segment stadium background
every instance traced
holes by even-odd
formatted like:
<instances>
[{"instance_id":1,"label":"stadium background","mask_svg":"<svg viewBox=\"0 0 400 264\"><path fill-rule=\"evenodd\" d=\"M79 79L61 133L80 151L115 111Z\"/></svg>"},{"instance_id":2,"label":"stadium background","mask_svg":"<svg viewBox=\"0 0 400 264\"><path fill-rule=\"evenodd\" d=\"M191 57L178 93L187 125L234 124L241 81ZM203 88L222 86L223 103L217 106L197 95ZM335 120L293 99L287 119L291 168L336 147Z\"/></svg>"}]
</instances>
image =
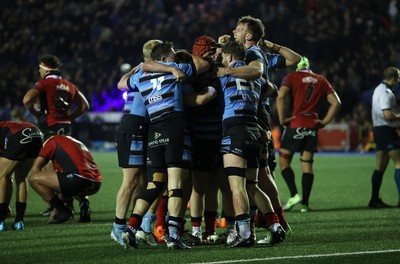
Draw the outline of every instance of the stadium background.
<instances>
[{"instance_id":1,"label":"stadium background","mask_svg":"<svg viewBox=\"0 0 400 264\"><path fill-rule=\"evenodd\" d=\"M351 150L360 150L360 145L368 145L369 131L371 124L369 110L372 90L380 82L383 69L389 66L400 66L400 19L397 1L393 0L354 1L302 0L295 1L285 0L199 0L195 1L171 0L125 0L68 1L20 0L0 0L0 93L0 120L17 119L35 121L22 107L22 97L38 78L37 59L44 54L53 54L59 56L63 63L63 76L76 84L90 101L92 112L75 124L76 136L95 148L91 141L112 141L115 126L103 118L110 112L122 110L123 98L115 85L121 76L120 65L124 63L135 65L141 61L141 48L144 42L151 38L173 41L177 49L190 49L195 38L204 34L217 38L223 34L231 34L238 18L244 15L250 15L260 18L266 27L266 39L289 47L310 59L313 70L326 76L331 82L341 98L343 105L335 123L349 125L352 139ZM272 74L272 79L278 86L286 72L282 71Z\"/></svg>"}]
</instances>

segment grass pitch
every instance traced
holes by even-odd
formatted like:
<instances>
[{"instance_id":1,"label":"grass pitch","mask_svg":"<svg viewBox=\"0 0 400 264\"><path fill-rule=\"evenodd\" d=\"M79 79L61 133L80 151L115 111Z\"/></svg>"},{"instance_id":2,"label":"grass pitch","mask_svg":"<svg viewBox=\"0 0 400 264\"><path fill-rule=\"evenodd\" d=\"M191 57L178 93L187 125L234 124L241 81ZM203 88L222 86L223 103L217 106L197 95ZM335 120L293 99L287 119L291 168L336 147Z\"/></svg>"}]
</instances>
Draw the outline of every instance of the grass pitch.
<instances>
[{"instance_id":1,"label":"grass pitch","mask_svg":"<svg viewBox=\"0 0 400 264\"><path fill-rule=\"evenodd\" d=\"M247 248L226 248L222 245L200 245L184 251L168 250L164 244L156 247L140 246L138 250L126 250L110 239L110 233L114 217L115 197L122 178L121 171L118 167L116 153L94 153L104 178L102 188L98 193L90 198L92 211L92 222L88 224L78 224L78 218L67 223L58 225L47 225L47 218L38 215L46 206L34 191L30 189L24 231L6 231L0 233L0 264L17 263L163 263L400 263L400 208L374 210L367 207L371 190L370 178L375 162L374 156L367 154L362 155L342 154L317 154L315 158L315 179L310 201L311 213L300 213L297 207L285 214L294 232L293 236L277 246L272 247L268 246ZM393 163L385 174L381 190L381 198L389 204L396 205L398 197L393 175ZM287 187L277 169L276 177L282 201L285 202L289 196ZM293 165L299 190L301 189L301 175L299 168L298 156L295 156ZM264 229L257 229L257 236L261 237L267 233ZM13 221L12 217L5 222L9 228ZM74 209L78 210L77 202ZM190 223L189 215L186 220Z\"/></svg>"}]
</instances>

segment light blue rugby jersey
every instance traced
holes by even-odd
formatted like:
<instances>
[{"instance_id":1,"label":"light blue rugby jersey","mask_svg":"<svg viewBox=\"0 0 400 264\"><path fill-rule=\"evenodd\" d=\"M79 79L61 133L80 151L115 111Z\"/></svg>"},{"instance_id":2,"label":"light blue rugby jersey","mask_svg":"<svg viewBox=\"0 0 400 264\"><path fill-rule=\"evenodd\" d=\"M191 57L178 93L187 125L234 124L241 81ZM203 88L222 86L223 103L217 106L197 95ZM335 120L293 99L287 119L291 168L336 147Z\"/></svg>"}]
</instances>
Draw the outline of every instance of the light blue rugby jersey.
<instances>
[{"instance_id":1,"label":"light blue rugby jersey","mask_svg":"<svg viewBox=\"0 0 400 264\"><path fill-rule=\"evenodd\" d=\"M252 120L257 121L258 111L258 106L260 97L261 89L261 85L260 81L256 81L246 80L227 75L227 76L220 78L221 87L223 88L224 105L223 121L229 118L236 117L243 117L248 118ZM237 61L230 67L237 67L244 66L247 64L243 61Z\"/></svg>"},{"instance_id":2,"label":"light blue rugby jersey","mask_svg":"<svg viewBox=\"0 0 400 264\"><path fill-rule=\"evenodd\" d=\"M154 122L160 120L168 114L176 112L183 112L182 86L181 82L177 82L173 74L169 73L145 72L141 71L139 64L138 69L132 77L132 82L139 90L143 100L151 121ZM167 63L159 62L180 69L188 78L194 74L194 70L192 64L178 64L174 62Z\"/></svg>"},{"instance_id":3,"label":"light blue rugby jersey","mask_svg":"<svg viewBox=\"0 0 400 264\"><path fill-rule=\"evenodd\" d=\"M126 114L131 114L140 116L144 117L147 115L147 111L142 98L139 91L137 87L133 82L132 74L128 81L128 86L129 90L127 92L127 97L126 101L124 105L123 113Z\"/></svg>"}]
</instances>

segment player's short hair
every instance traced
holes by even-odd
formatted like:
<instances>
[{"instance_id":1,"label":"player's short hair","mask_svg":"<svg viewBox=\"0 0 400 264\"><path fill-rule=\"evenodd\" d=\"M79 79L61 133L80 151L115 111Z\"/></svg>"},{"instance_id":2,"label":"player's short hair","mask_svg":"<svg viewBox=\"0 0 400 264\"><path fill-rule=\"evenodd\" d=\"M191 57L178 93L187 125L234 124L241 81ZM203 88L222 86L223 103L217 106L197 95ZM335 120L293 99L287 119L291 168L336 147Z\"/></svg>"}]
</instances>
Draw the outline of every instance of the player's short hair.
<instances>
[{"instance_id":1,"label":"player's short hair","mask_svg":"<svg viewBox=\"0 0 400 264\"><path fill-rule=\"evenodd\" d=\"M251 34L253 35L253 39L251 40L258 42L264 37L265 33L265 28L261 20L257 18L255 18L251 16L244 16L239 19L237 24L247 24L247 26Z\"/></svg>"},{"instance_id":2,"label":"player's short hair","mask_svg":"<svg viewBox=\"0 0 400 264\"><path fill-rule=\"evenodd\" d=\"M241 60L245 60L246 56L246 48L243 43L241 43L237 41L228 41L222 48L222 52L227 54L231 54L236 61Z\"/></svg>"},{"instance_id":3,"label":"player's short hair","mask_svg":"<svg viewBox=\"0 0 400 264\"><path fill-rule=\"evenodd\" d=\"M184 50L180 50L176 52L176 59L177 63L184 63L188 64L193 63L193 59L191 54L188 51Z\"/></svg>"},{"instance_id":4,"label":"player's short hair","mask_svg":"<svg viewBox=\"0 0 400 264\"><path fill-rule=\"evenodd\" d=\"M383 79L385 80L389 80L393 78L400 78L400 72L398 68L396 67L388 67L384 70L383 75Z\"/></svg>"},{"instance_id":5,"label":"player's short hair","mask_svg":"<svg viewBox=\"0 0 400 264\"><path fill-rule=\"evenodd\" d=\"M167 56L173 47L173 43L171 42L166 42L168 41L157 44L156 47L155 45L151 53L151 59L158 61L164 56Z\"/></svg>"},{"instance_id":6,"label":"player's short hair","mask_svg":"<svg viewBox=\"0 0 400 264\"><path fill-rule=\"evenodd\" d=\"M145 61L147 60L151 60L151 53L154 47L158 44L162 43L162 41L157 39L153 39L148 41L143 45L142 51L143 53L143 57Z\"/></svg>"},{"instance_id":7,"label":"player's short hair","mask_svg":"<svg viewBox=\"0 0 400 264\"><path fill-rule=\"evenodd\" d=\"M48 70L58 70L61 68L62 64L58 57L57 57L53 55L45 55L39 59L39 63L44 65L46 67L50 69Z\"/></svg>"}]
</instances>

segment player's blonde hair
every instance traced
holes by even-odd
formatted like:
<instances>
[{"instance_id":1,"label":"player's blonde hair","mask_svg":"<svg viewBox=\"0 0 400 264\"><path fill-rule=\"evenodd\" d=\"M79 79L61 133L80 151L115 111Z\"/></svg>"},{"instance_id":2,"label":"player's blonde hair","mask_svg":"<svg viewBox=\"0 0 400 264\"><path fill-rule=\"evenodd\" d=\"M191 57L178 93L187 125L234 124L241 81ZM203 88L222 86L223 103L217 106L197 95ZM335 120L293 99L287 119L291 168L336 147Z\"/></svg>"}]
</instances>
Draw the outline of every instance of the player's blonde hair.
<instances>
[{"instance_id":1,"label":"player's blonde hair","mask_svg":"<svg viewBox=\"0 0 400 264\"><path fill-rule=\"evenodd\" d=\"M148 41L143 45L142 53L143 51L144 60L151 60L151 55L153 48L157 45L162 43L162 41L157 39L153 39Z\"/></svg>"}]
</instances>

